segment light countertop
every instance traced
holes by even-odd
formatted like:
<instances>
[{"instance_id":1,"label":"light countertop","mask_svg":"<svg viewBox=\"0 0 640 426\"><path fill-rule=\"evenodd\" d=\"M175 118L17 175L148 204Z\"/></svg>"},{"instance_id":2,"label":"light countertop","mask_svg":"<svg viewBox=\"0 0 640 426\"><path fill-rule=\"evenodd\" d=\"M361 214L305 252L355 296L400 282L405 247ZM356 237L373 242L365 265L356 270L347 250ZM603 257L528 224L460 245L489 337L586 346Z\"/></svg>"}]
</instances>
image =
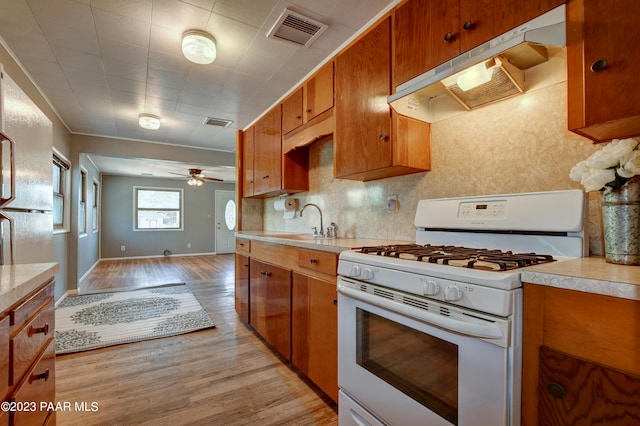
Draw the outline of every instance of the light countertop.
<instances>
[{"instance_id":1,"label":"light countertop","mask_svg":"<svg viewBox=\"0 0 640 426\"><path fill-rule=\"evenodd\" d=\"M395 244L411 244L411 241L364 238L337 238L333 239L321 238L314 238L309 234L290 233L275 231L243 231L236 233L236 237L265 242L283 244L316 250L338 253L345 250L367 246L373 246Z\"/></svg>"},{"instance_id":2,"label":"light countertop","mask_svg":"<svg viewBox=\"0 0 640 426\"><path fill-rule=\"evenodd\" d=\"M528 267L521 273L522 282L551 286L566 289L605 295L634 300L640 300L640 266L619 265L607 263L603 257L587 257L570 260L544 264Z\"/></svg>"},{"instance_id":3,"label":"light countertop","mask_svg":"<svg viewBox=\"0 0 640 426\"><path fill-rule=\"evenodd\" d=\"M51 278L58 272L60 266L56 263L38 263L36 264L2 265L0 271L0 313L3 312Z\"/></svg>"}]
</instances>

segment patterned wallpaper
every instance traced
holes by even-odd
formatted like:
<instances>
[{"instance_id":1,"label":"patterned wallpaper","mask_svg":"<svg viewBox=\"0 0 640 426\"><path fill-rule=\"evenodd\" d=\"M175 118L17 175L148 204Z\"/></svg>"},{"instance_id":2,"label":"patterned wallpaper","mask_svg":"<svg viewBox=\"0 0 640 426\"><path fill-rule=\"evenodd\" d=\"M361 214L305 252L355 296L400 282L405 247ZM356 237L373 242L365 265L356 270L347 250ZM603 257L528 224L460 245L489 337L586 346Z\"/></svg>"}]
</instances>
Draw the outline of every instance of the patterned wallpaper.
<instances>
[{"instance_id":1,"label":"patterned wallpaper","mask_svg":"<svg viewBox=\"0 0 640 426\"><path fill-rule=\"evenodd\" d=\"M333 140L326 140L314 143L310 150L310 192L295 195L301 206L310 202L318 204L322 208L325 229L332 221L338 225L338 236L414 240L415 232L413 221L417 203L420 199L583 188L568 177L570 168L600 148L589 141L567 130L567 106L566 83L563 82L432 124L432 171L411 175L368 182L360 182L333 178ZM307 233L312 226L319 226L319 215L315 209L306 210L303 218L286 219L272 207L277 197L264 200L252 200L245 209L244 228ZM591 193L589 197L590 221L590 246L592 254L602 254L600 207L600 193ZM397 195L400 208L389 213L386 208L387 195Z\"/></svg>"}]
</instances>

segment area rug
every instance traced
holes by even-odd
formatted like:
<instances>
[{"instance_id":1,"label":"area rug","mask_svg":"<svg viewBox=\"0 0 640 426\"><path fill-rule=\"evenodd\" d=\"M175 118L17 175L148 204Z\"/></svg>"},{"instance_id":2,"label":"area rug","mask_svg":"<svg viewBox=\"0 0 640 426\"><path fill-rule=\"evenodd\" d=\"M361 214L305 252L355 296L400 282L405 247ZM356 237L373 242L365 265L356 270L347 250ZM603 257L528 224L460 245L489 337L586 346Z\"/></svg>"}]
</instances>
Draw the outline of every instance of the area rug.
<instances>
[{"instance_id":1,"label":"area rug","mask_svg":"<svg viewBox=\"0 0 640 426\"><path fill-rule=\"evenodd\" d=\"M91 294L66 297L55 309L55 342L57 355L95 349L109 346L182 334L215 326L209 316L186 285L179 284L168 286L138 290Z\"/></svg>"}]
</instances>

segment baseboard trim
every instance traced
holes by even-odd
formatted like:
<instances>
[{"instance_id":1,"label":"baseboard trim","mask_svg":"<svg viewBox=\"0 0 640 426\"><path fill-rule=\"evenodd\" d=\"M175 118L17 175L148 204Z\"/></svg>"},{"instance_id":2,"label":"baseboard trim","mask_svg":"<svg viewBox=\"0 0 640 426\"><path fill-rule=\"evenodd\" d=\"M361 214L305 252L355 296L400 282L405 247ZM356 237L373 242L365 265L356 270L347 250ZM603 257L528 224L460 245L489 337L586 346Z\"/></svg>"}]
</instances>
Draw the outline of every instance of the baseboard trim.
<instances>
[{"instance_id":1,"label":"baseboard trim","mask_svg":"<svg viewBox=\"0 0 640 426\"><path fill-rule=\"evenodd\" d=\"M215 252L208 252L206 253L198 253L176 254L172 254L167 256L161 255L138 256L124 257L101 258L99 261L114 260L121 260L142 259L153 258L176 257L198 256L209 255L215 255Z\"/></svg>"},{"instance_id":2,"label":"baseboard trim","mask_svg":"<svg viewBox=\"0 0 640 426\"><path fill-rule=\"evenodd\" d=\"M73 290L68 290L64 293L60 299L56 301L54 305L54 309L57 308L60 303L69 296L77 296L78 294L78 290L76 289L71 289Z\"/></svg>"}]
</instances>

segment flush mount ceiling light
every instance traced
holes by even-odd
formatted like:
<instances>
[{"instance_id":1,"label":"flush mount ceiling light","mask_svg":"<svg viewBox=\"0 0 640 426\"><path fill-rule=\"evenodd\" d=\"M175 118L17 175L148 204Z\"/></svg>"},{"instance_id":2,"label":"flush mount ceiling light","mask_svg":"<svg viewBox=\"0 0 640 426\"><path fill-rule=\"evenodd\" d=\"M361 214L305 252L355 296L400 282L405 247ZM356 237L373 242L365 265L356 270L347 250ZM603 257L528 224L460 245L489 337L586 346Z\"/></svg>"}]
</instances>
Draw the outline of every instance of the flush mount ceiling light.
<instances>
[{"instance_id":1,"label":"flush mount ceiling light","mask_svg":"<svg viewBox=\"0 0 640 426\"><path fill-rule=\"evenodd\" d=\"M190 61L199 64L210 64L216 59L216 49L215 38L206 32L198 30L190 30L183 33L182 46L182 51L185 57Z\"/></svg>"},{"instance_id":2,"label":"flush mount ceiling light","mask_svg":"<svg viewBox=\"0 0 640 426\"><path fill-rule=\"evenodd\" d=\"M146 114L144 113L139 115L139 126L144 129L152 130L156 130L160 128L160 117L150 114Z\"/></svg>"}]
</instances>

